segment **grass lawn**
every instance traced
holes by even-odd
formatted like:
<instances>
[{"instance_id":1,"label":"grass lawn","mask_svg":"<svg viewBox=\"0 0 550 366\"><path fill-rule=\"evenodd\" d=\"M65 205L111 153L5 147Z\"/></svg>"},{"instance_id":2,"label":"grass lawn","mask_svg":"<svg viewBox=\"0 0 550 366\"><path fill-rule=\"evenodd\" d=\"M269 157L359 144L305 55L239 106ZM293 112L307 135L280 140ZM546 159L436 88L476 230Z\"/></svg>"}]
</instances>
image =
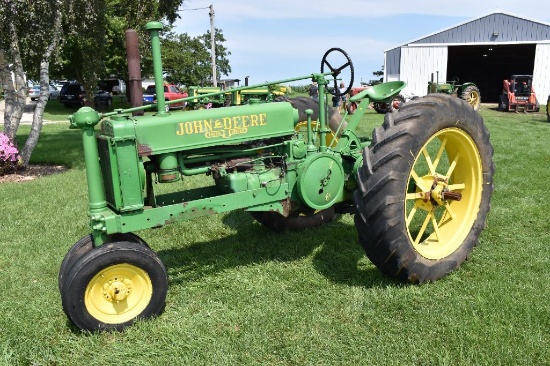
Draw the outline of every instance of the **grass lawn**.
<instances>
[{"instance_id":1,"label":"grass lawn","mask_svg":"<svg viewBox=\"0 0 550 366\"><path fill-rule=\"evenodd\" d=\"M495 105L484 105L481 109L495 149L495 189L488 224L470 258L460 269L439 281L418 286L398 283L380 273L368 260L358 243L352 217L348 215L323 227L299 233L272 234L242 211L202 218L137 233L156 251L168 269L169 287L165 312L156 319L139 322L122 333L85 334L71 326L62 310L57 281L59 266L67 250L89 230L86 181L79 131L69 130L67 122L45 125L31 164L63 164L72 168L67 172L27 182L0 184L1 209L0 242L0 365L105 365L115 363L134 365L246 365L550 365L550 225L547 187L537 180L548 181L550 162L550 125L542 112L530 115L498 112ZM369 111L363 133L382 122L383 116ZM26 139L30 126L20 126L21 140ZM57 110L52 108L44 118L52 120Z\"/></svg>"}]
</instances>

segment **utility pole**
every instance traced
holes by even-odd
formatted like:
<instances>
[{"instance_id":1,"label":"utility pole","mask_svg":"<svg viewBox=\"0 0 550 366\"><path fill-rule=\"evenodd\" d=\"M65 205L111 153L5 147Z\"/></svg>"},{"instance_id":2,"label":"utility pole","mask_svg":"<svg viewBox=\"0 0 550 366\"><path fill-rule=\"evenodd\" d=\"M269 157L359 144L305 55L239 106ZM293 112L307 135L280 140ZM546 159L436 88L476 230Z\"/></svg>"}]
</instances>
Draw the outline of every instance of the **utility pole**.
<instances>
[{"instance_id":1,"label":"utility pole","mask_svg":"<svg viewBox=\"0 0 550 366\"><path fill-rule=\"evenodd\" d=\"M216 64L215 43L215 38L214 17L214 10L213 5L210 5L210 11L209 15L210 15L211 37L211 52L212 72L212 76L213 86L217 88L217 79Z\"/></svg>"}]
</instances>

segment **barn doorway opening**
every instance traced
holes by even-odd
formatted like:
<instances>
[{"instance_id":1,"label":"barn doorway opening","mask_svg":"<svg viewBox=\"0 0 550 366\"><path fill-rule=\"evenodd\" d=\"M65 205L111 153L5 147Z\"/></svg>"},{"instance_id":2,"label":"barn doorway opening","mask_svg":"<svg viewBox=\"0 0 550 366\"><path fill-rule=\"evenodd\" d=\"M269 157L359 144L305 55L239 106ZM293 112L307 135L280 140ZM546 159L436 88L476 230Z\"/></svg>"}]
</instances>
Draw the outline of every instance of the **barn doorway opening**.
<instances>
[{"instance_id":1,"label":"barn doorway opening","mask_svg":"<svg viewBox=\"0 0 550 366\"><path fill-rule=\"evenodd\" d=\"M515 44L513 45L490 45L448 46L447 80L451 80L455 77L459 78L459 83L472 82L476 84L480 90L481 98L482 103L498 103L498 98L502 91L502 82L513 74L533 75L536 48L536 44Z\"/></svg>"}]
</instances>

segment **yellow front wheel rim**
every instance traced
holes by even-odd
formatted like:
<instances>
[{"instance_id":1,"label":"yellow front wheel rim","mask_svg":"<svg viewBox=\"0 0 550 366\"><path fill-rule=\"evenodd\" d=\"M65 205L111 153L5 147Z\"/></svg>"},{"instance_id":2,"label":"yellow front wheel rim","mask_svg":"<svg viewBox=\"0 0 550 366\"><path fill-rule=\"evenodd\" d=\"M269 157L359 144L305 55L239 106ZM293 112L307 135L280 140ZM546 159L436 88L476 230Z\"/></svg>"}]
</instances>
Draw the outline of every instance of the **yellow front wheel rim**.
<instances>
[{"instance_id":1,"label":"yellow front wheel rim","mask_svg":"<svg viewBox=\"0 0 550 366\"><path fill-rule=\"evenodd\" d=\"M447 128L433 135L424 145L416 157L409 177L405 203L405 210L407 230L412 245L419 254L428 259L437 260L446 257L456 251L465 240L472 227L478 214L482 196L483 183L482 164L479 152L473 139L463 130L456 128Z\"/></svg>"},{"instance_id":2,"label":"yellow front wheel rim","mask_svg":"<svg viewBox=\"0 0 550 366\"><path fill-rule=\"evenodd\" d=\"M149 276L146 271L138 267L126 263L122 263L107 267L95 275L88 284L85 291L85 306L87 310L93 317L102 322L108 324L120 324L136 318L144 311L151 300L153 291L153 287Z\"/></svg>"}]
</instances>

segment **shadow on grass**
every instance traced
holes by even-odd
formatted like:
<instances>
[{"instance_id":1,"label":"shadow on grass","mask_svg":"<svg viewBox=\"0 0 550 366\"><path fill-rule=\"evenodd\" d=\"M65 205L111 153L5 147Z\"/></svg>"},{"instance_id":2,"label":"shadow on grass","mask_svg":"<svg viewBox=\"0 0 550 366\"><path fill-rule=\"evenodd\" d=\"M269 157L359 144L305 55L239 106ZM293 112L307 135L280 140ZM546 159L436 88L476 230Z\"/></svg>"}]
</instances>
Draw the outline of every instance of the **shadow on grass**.
<instances>
[{"instance_id":1,"label":"shadow on grass","mask_svg":"<svg viewBox=\"0 0 550 366\"><path fill-rule=\"evenodd\" d=\"M204 277L214 275L227 269L270 262L288 262L300 260L312 255L312 262L315 269L329 280L351 286L376 287L398 286L399 284L381 273L378 269L367 260L364 252L358 243L354 226L340 221L333 222L322 227L296 232L273 233L254 221L250 215L240 210L227 214L223 221L230 226L239 221L236 234L216 240L196 243L182 248L174 248L156 252L167 267L172 285L196 281Z\"/></svg>"}]
</instances>

